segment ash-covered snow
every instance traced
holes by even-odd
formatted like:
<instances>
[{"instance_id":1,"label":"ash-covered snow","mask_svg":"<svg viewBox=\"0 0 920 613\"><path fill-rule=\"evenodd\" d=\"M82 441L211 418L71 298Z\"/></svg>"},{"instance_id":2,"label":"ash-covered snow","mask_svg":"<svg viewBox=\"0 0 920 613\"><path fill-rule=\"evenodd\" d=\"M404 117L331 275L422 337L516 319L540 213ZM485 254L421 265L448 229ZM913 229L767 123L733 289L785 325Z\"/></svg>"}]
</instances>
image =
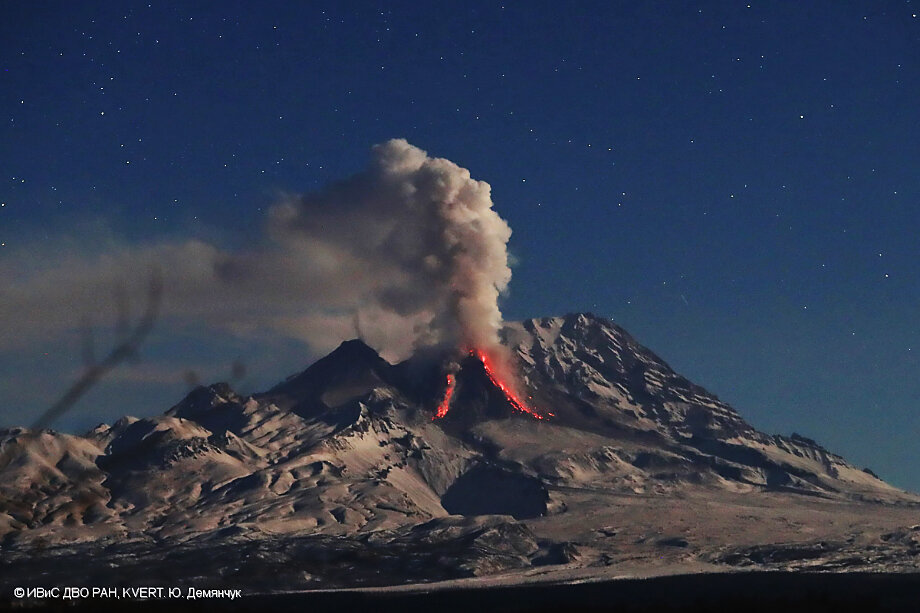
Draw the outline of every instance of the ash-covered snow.
<instances>
[{"instance_id":1,"label":"ash-covered snow","mask_svg":"<svg viewBox=\"0 0 920 613\"><path fill-rule=\"evenodd\" d=\"M588 313L507 324L501 335L515 357L523 389L537 411L550 417L539 421L513 410L474 360L461 363L450 411L443 419L431 420L443 393L444 367L432 353L392 366L360 341L349 341L327 357L261 395L241 396L224 383L198 388L160 417L123 419L80 436L15 428L0 432L0 567L43 553L59 561L88 554L143 575L143 567L124 556L147 558L160 571L168 551L203 565L199 578L243 567L265 587L279 588L253 560L210 555L238 542L302 569L283 573L288 588L441 579L504 572L530 572L551 563L566 569L654 568L662 564L774 567L785 559L836 569L861 548L873 548L878 569L909 567L916 548L914 526L920 498L889 485L802 436L773 436L756 431L730 406L678 374L618 326ZM339 561L325 568L315 562L326 554Z\"/></svg>"}]
</instances>

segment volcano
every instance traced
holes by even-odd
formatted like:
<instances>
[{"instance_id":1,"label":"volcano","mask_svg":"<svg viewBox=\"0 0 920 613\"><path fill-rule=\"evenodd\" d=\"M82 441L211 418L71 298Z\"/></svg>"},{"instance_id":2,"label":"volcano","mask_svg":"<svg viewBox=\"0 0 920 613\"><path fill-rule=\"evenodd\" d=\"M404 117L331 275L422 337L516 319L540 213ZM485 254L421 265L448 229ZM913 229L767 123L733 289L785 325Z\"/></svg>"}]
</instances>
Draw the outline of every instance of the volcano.
<instances>
[{"instance_id":1,"label":"volcano","mask_svg":"<svg viewBox=\"0 0 920 613\"><path fill-rule=\"evenodd\" d=\"M0 584L25 585L41 572L44 582L72 585L147 584L242 587L251 591L301 590L501 577L505 582L582 580L611 576L748 569L914 570L920 543L920 496L897 489L807 437L771 435L755 430L730 406L677 373L617 325L589 313L507 323L500 335L513 360L514 381L498 376L486 353L475 350L459 358L432 349L392 365L360 340L347 341L329 355L263 393L243 397L224 382L195 389L160 416L102 424L82 436L14 428L0 430Z\"/></svg>"}]
</instances>

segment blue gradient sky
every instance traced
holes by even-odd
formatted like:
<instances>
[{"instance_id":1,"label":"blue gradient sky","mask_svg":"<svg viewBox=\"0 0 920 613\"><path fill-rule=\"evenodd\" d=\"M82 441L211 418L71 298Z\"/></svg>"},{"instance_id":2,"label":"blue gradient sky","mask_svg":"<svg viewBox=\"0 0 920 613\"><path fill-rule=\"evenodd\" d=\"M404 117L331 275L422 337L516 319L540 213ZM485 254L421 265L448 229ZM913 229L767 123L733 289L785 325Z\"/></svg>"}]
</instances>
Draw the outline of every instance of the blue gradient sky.
<instances>
[{"instance_id":1,"label":"blue gradient sky","mask_svg":"<svg viewBox=\"0 0 920 613\"><path fill-rule=\"evenodd\" d=\"M920 490L920 376L920 279L916 271L920 222L920 4L913 2L740 2L420 3L414 2L212 3L6 2L0 32L0 266L17 266L67 245L88 252L176 237L198 237L228 247L249 241L280 192L306 192L363 168L371 145L396 136L457 163L491 184L496 208L513 229L514 276L503 309L508 319L590 310L613 319L681 372L735 406L757 428L771 432L800 432L902 487ZM144 348L142 366L120 370L56 425L76 431L122 414L157 414L179 399L186 389L181 372L191 368L205 381L227 379L233 360L245 361L249 373L240 385L252 392L304 366L316 357L304 343L275 336L236 337L162 325ZM70 332L21 347L0 347L0 424L28 424L60 394L80 367L80 335ZM109 335L99 320L98 344Z\"/></svg>"}]
</instances>

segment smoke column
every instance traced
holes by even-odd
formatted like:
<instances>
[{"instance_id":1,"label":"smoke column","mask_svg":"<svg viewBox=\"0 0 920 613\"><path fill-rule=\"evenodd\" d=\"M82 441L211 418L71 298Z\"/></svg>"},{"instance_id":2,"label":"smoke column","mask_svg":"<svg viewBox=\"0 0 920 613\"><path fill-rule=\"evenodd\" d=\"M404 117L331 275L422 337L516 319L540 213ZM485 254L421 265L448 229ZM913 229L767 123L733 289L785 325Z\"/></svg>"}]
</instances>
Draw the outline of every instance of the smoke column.
<instances>
[{"instance_id":1,"label":"smoke column","mask_svg":"<svg viewBox=\"0 0 920 613\"><path fill-rule=\"evenodd\" d=\"M511 227L494 211L488 183L472 179L468 170L442 158L433 158L400 138L373 147L369 169L318 193L291 199L271 210L271 233L280 244L305 243L339 256L347 267L349 261L361 262L364 284L354 275L349 279L364 288L354 320L361 323L361 309L370 309L415 321L416 345L447 345L458 355L469 353L481 359L487 372L515 409L542 419L520 399L508 350L500 344L498 333L503 321L497 301L511 279L507 250ZM453 375L448 373L446 393L434 417L443 417L448 411L454 383Z\"/></svg>"},{"instance_id":2,"label":"smoke column","mask_svg":"<svg viewBox=\"0 0 920 613\"><path fill-rule=\"evenodd\" d=\"M511 277L506 246L512 230L494 210L488 183L471 179L469 171L445 159L433 158L400 138L373 147L371 164L365 171L314 194L289 199L271 209L269 234L289 252L307 251L306 256L327 256L330 268L341 268L342 282L356 288L355 307L359 314L363 311L383 313L412 321L416 345L447 344L462 350L497 347L502 318L498 305L499 295L506 289ZM364 323L372 317L360 317Z\"/></svg>"}]
</instances>

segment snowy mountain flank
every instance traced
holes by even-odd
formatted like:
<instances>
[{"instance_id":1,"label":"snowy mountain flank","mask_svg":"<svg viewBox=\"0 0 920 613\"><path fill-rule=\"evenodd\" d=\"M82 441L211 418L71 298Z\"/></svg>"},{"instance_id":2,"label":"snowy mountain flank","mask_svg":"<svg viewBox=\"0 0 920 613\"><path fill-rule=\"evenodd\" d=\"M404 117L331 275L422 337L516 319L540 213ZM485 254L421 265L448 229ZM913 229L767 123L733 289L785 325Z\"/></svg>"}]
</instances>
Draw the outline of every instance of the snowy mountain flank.
<instances>
[{"instance_id":1,"label":"snowy mountain flank","mask_svg":"<svg viewBox=\"0 0 920 613\"><path fill-rule=\"evenodd\" d=\"M260 590L394 584L502 574L528 580L762 568L914 570L920 561L920 496L899 490L805 437L769 435L754 430L731 406L684 378L615 324L588 313L507 324L501 334L520 374L520 388L541 420L515 408L476 355L448 360L437 352L421 352L403 363L390 364L360 340L349 341L313 365L263 393L243 397L224 383L197 388L159 417L126 417L80 436L18 428L0 430L0 584L12 584L40 571L70 584L104 584L115 572L121 582L177 581L191 585L241 585ZM449 370L452 381L447 414L435 420Z\"/></svg>"}]
</instances>

